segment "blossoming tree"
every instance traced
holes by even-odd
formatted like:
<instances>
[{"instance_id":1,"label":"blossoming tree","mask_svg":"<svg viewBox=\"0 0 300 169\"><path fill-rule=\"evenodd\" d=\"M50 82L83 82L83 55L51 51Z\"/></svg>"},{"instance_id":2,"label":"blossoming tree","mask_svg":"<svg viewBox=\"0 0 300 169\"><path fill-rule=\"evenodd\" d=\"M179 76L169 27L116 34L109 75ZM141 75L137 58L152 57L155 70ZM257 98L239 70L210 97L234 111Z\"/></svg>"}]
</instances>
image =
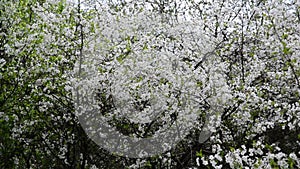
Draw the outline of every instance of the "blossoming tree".
<instances>
[{"instance_id":1,"label":"blossoming tree","mask_svg":"<svg viewBox=\"0 0 300 169\"><path fill-rule=\"evenodd\" d=\"M1 27L0 38L0 135L0 168L19 168L23 166L37 168L197 168L300 168L300 142L299 79L300 73L299 58L300 2L296 0L285 1L261 0L244 1L238 0L211 1L207 0L178 0L98 1L93 0L79 1L36 1L21 0L9 2L2 0L0 4Z\"/></svg>"}]
</instances>

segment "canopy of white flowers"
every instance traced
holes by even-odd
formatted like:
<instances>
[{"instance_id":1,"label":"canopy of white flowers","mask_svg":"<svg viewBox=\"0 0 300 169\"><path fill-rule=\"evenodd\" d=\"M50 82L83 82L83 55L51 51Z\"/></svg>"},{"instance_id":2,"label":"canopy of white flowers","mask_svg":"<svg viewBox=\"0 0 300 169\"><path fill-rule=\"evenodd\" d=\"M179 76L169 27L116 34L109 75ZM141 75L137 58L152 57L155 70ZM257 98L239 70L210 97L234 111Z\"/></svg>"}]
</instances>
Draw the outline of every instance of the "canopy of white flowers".
<instances>
[{"instance_id":1,"label":"canopy of white flowers","mask_svg":"<svg viewBox=\"0 0 300 169\"><path fill-rule=\"evenodd\" d=\"M122 0L118 1L112 0L101 1L93 0L77 1L31 0L16 0L12 1L0 0L0 168L102 168L275 168L300 168L300 47L300 0L284 0L225 0L221 1L207 0Z\"/></svg>"},{"instance_id":2,"label":"canopy of white flowers","mask_svg":"<svg viewBox=\"0 0 300 169\"><path fill-rule=\"evenodd\" d=\"M122 13L112 14L103 10L93 21L97 26L94 33L89 40L91 41L78 61L74 74L81 72L79 80L73 85L80 89L74 94L79 101L76 105L79 109L79 117L82 125L90 122L92 117L94 122L84 127L96 142L110 150L117 150L120 144L126 148L126 153L120 150L124 154L128 153L134 157L138 157L143 150L146 156L154 155L166 151L187 135L192 127L196 126L200 127L204 124L198 122L197 118L207 113L206 121L213 121L208 130L215 130L218 117L225 104L231 100L231 93L225 79L226 63L222 62L214 53L213 41L209 41L207 36L201 30L202 21L176 21L170 24L164 16L157 12L146 10L137 5L132 11L127 14ZM132 123L144 124L144 127L139 127L144 136L154 122L165 124L150 138L137 139L127 136L123 137L111 128L101 127L108 119L97 118L96 114L100 113L109 99L112 106L108 111L110 119L117 118L126 118ZM87 104L87 100L91 101L98 91L103 97L99 104L95 100ZM100 107L93 109L89 109L95 105ZM100 134L97 138L93 133ZM139 147L137 142L142 142Z\"/></svg>"}]
</instances>

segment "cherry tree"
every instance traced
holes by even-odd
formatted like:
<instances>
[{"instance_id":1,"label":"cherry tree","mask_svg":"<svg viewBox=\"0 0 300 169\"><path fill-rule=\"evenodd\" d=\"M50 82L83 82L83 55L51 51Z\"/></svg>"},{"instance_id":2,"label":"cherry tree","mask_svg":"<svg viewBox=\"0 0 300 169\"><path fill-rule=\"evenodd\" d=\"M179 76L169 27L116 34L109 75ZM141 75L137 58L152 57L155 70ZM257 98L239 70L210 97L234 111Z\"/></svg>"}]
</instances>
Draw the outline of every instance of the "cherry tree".
<instances>
[{"instance_id":1,"label":"cherry tree","mask_svg":"<svg viewBox=\"0 0 300 169\"><path fill-rule=\"evenodd\" d=\"M58 3L53 1L33 1L22 0L18 1L0 1L1 13L1 68L0 77L1 81L0 108L1 115L0 120L0 131L1 135L0 148L0 168L47 168L51 166L57 168L65 168L62 166L77 166L76 161L81 158L79 154L80 150L75 145L82 144L80 140L76 141L75 139L78 135L76 128L77 123L72 112L72 106L68 92L67 75L71 68L78 45L77 21L75 9L67 8L64 0ZM70 152L77 150L74 154Z\"/></svg>"},{"instance_id":2,"label":"cherry tree","mask_svg":"<svg viewBox=\"0 0 300 169\"><path fill-rule=\"evenodd\" d=\"M187 73L203 80L200 86L197 86L199 79L194 83L188 78L191 86L183 86L179 89L197 91L206 96L215 96L212 104L207 104L202 111L209 112L211 107L216 117L210 120L214 122L209 128L213 133L209 140L199 146L196 161L198 165L209 165L216 168L228 166L233 168L240 167L277 167L294 167L300 163L297 159L299 151L299 84L298 52L299 14L299 2L293 1L288 2L256 1L247 2L241 1L224 1L220 2L204 1L171 1L160 2L156 1L137 2L125 1L113 5L112 17L108 18L102 16L99 22L104 21L104 27L99 26L101 30L99 39L105 38L94 43L103 46L95 53L96 57L102 56L96 64L101 66L100 77L104 74L101 79L100 106L105 113L112 112L112 117L121 116L132 117L132 112L139 116L137 121L146 120L143 113L147 114L149 107L155 109L155 102L151 96L152 90L161 100L163 91L153 89L146 86L148 78L145 74L151 74L156 76L150 78L151 87L156 86L154 81L159 81L161 73L151 72L151 63L155 63L158 69L168 72L168 65L174 65L174 58L178 57L178 61L188 65L193 71ZM129 120L126 127L130 126L128 133L133 133L137 136L145 136L133 122ZM207 69L212 69L216 68L219 73L205 78L196 72L199 66L208 75ZM169 83L166 91L173 91L168 87L178 83L167 79L179 73L180 77L183 70L179 68L179 72L174 71L164 76ZM151 21L138 17L148 17L142 12L148 11L156 16L154 22L159 24L152 27ZM191 39L179 30L196 30ZM218 92L214 93L205 93L205 85L216 88ZM140 57L147 57L149 49L155 52L149 54L154 59L139 60ZM155 59L158 55L165 68L161 69ZM197 101L192 109L201 110L201 102ZM154 28L152 37L142 24L148 24L146 28ZM169 52L170 59L164 62L165 51ZM218 90L217 86L210 85L220 83L224 88ZM210 38L212 43L205 42L206 37ZM125 104L118 99L126 97ZM279 133L280 139L276 138L273 133ZM213 60L213 65L203 62ZM202 50L200 46L210 48ZM150 90L150 96L144 92ZM205 45L199 41L200 36ZM201 98L197 94L194 98ZM222 102L221 106L215 103ZM154 116L151 112L148 117ZM123 122L127 118L121 118ZM134 22L135 17L139 20ZM118 18L116 23L114 17ZM135 110L130 109L132 105ZM183 23L185 27L180 27ZM196 44L196 49L192 44ZM183 93L193 93L184 91ZM208 97L203 97L211 101ZM163 106L163 101L159 103ZM150 45L154 42L155 46ZM139 112L134 111L138 108Z\"/></svg>"},{"instance_id":3,"label":"cherry tree","mask_svg":"<svg viewBox=\"0 0 300 169\"><path fill-rule=\"evenodd\" d=\"M299 78L300 74L299 55L300 2L296 0L285 1L261 0L244 1L240 0L194 0L172 1L168 0L108 1L87 0L83 1L30 1L26 0L6 1L1 0L0 5L0 133L0 168L87 168L277 168L300 168L300 143Z\"/></svg>"}]
</instances>

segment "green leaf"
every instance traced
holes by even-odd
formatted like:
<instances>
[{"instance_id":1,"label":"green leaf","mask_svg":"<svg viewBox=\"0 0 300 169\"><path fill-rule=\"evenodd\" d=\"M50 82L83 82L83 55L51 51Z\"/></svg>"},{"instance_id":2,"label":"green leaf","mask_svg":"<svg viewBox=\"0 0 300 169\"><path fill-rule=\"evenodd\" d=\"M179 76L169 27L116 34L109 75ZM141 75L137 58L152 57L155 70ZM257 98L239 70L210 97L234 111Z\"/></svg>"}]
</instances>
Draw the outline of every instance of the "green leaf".
<instances>
[{"instance_id":1,"label":"green leaf","mask_svg":"<svg viewBox=\"0 0 300 169\"><path fill-rule=\"evenodd\" d=\"M283 48L283 53L286 55L290 54L291 52L289 47L286 46L288 45L284 42L282 42Z\"/></svg>"},{"instance_id":2,"label":"green leaf","mask_svg":"<svg viewBox=\"0 0 300 169\"><path fill-rule=\"evenodd\" d=\"M147 161L146 165L144 166L149 167L151 167L152 166L150 162L151 161Z\"/></svg>"},{"instance_id":3,"label":"green leaf","mask_svg":"<svg viewBox=\"0 0 300 169\"><path fill-rule=\"evenodd\" d=\"M273 147L267 144L264 146L272 152L273 151Z\"/></svg>"},{"instance_id":4,"label":"green leaf","mask_svg":"<svg viewBox=\"0 0 300 169\"><path fill-rule=\"evenodd\" d=\"M286 47L284 47L283 51L284 55L285 53L286 55L291 53L290 48Z\"/></svg>"},{"instance_id":5,"label":"green leaf","mask_svg":"<svg viewBox=\"0 0 300 169\"><path fill-rule=\"evenodd\" d=\"M143 47L143 50L147 50L148 49L148 45L145 43Z\"/></svg>"},{"instance_id":6,"label":"green leaf","mask_svg":"<svg viewBox=\"0 0 300 169\"><path fill-rule=\"evenodd\" d=\"M283 39L287 39L288 35L289 34L283 34L282 37Z\"/></svg>"},{"instance_id":7,"label":"green leaf","mask_svg":"<svg viewBox=\"0 0 300 169\"><path fill-rule=\"evenodd\" d=\"M271 167L274 169L279 169L279 167L277 163L276 164L275 160L271 159L270 162Z\"/></svg>"},{"instance_id":8,"label":"green leaf","mask_svg":"<svg viewBox=\"0 0 300 169\"><path fill-rule=\"evenodd\" d=\"M61 0L58 4L58 8L57 11L60 15L61 14L64 8L64 5L62 1Z\"/></svg>"},{"instance_id":9,"label":"green leaf","mask_svg":"<svg viewBox=\"0 0 300 169\"><path fill-rule=\"evenodd\" d=\"M123 63L123 61L126 57L126 55L122 54L120 56L116 58L119 63Z\"/></svg>"},{"instance_id":10,"label":"green leaf","mask_svg":"<svg viewBox=\"0 0 300 169\"><path fill-rule=\"evenodd\" d=\"M292 169L293 168L294 168L295 161L289 157L288 160L289 167Z\"/></svg>"},{"instance_id":11,"label":"green leaf","mask_svg":"<svg viewBox=\"0 0 300 169\"><path fill-rule=\"evenodd\" d=\"M202 157L201 158L203 157L202 149L198 152L196 152L196 156L198 157Z\"/></svg>"}]
</instances>

